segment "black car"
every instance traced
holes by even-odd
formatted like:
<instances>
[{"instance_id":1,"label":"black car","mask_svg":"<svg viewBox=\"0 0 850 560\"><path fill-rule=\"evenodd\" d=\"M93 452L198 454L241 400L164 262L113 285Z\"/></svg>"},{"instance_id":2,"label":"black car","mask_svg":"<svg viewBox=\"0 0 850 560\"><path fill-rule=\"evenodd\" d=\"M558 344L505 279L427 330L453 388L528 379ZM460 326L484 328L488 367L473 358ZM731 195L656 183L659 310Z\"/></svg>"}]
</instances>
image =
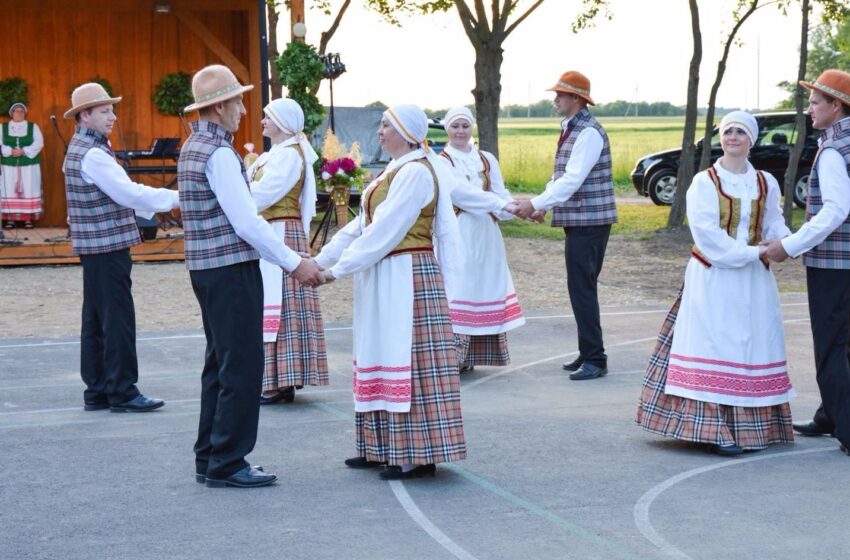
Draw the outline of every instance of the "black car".
<instances>
[{"instance_id":1,"label":"black car","mask_svg":"<svg viewBox=\"0 0 850 560\"><path fill-rule=\"evenodd\" d=\"M750 161L755 168L770 172L782 186L787 166L790 150L796 140L796 113L791 111L754 114L759 126L759 137L750 153ZM676 177L682 149L673 149L647 155L639 160L631 174L632 183L639 195L648 196L658 205L671 205L676 191ZM793 201L801 208L805 207L805 201L810 170L817 150L817 142L820 132L813 129L810 117L807 116L806 135L806 143L800 160ZM722 155L719 130L715 128L712 137L711 162L715 161ZM702 140L697 143L695 158L697 166L702 152Z\"/></svg>"}]
</instances>

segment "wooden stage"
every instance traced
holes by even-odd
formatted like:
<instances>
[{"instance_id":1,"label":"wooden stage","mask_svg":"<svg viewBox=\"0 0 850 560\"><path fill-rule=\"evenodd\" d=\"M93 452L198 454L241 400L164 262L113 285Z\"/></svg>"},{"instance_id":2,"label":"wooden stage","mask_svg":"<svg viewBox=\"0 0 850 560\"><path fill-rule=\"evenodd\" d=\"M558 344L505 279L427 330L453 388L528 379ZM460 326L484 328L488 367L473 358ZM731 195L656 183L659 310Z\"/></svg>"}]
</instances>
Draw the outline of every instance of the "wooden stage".
<instances>
[{"instance_id":1,"label":"wooden stage","mask_svg":"<svg viewBox=\"0 0 850 560\"><path fill-rule=\"evenodd\" d=\"M3 231L6 239L0 240L0 266L79 264L79 258L72 254L70 239L66 238L67 229L54 227L37 227L32 229L17 228ZM169 261L184 260L184 247L181 228L172 227L166 231L157 228L156 240L144 241L130 250L133 262Z\"/></svg>"}]
</instances>

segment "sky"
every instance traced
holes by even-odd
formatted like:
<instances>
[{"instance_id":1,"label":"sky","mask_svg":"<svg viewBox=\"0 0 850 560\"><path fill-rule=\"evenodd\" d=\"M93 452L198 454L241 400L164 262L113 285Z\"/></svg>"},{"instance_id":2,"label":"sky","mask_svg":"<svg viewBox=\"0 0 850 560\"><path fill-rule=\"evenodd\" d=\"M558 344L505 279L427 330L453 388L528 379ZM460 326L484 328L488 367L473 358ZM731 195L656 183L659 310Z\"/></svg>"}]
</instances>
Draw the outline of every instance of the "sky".
<instances>
[{"instance_id":1,"label":"sky","mask_svg":"<svg viewBox=\"0 0 850 560\"><path fill-rule=\"evenodd\" d=\"M547 0L520 24L504 43L505 55L502 71L502 105L532 103L553 96L548 90L566 70L579 70L591 80L591 95L598 104L616 100L655 102L665 101L684 106L686 99L688 70L692 49L688 0L611 0L612 20L598 19L595 27L573 34L571 24L581 7L581 0ZM348 71L334 82L334 103L338 106L360 106L379 100L389 105L411 103L433 109L473 103L471 91L474 86L474 53L455 10L442 14L402 18L402 28L392 26L354 1L329 45L328 52L338 52ZM738 34L742 44L732 49L717 105L728 108L769 109L786 96L776 83L797 78L800 18L799 9L784 16L775 6L765 6L749 18ZM732 24L731 14L736 0L699 0L703 44L699 104L706 105L726 36ZM317 46L320 33L332 22L306 0L307 42ZM283 41L289 38L289 14L283 9L278 35ZM329 103L329 87L324 81L318 96L323 103ZM526 0L519 4L523 10L533 2Z\"/></svg>"}]
</instances>

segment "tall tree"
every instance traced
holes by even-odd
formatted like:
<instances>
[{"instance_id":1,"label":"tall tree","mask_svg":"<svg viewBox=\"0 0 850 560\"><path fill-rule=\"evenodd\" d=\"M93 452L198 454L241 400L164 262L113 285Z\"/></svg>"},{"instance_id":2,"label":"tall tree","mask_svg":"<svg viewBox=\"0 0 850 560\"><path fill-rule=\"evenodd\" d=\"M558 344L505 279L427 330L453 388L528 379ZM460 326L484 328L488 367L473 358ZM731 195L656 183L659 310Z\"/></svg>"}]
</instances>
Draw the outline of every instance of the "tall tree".
<instances>
[{"instance_id":1,"label":"tall tree","mask_svg":"<svg viewBox=\"0 0 850 560\"><path fill-rule=\"evenodd\" d=\"M697 119L697 103L699 80L699 69L702 57L702 38L697 0L689 0L693 46L693 51L689 68L687 95L687 104L680 162L677 174L677 187L672 206L668 218L668 227L677 227L683 225L686 211L686 200L685 195L694 175L694 162L695 148L694 143Z\"/></svg>"},{"instance_id":2,"label":"tall tree","mask_svg":"<svg viewBox=\"0 0 850 560\"><path fill-rule=\"evenodd\" d=\"M800 54L797 81L794 85L794 102L797 113L796 122L796 128L798 132L795 143L789 154L789 161L784 178L783 190L785 195L783 210L786 223L790 228L792 219L793 199L798 180L799 161L805 145L806 118L803 112L804 98L804 91L798 81L805 80L808 66L808 57L809 17L812 5L811 0L801 0L802 21L801 25ZM823 10L823 20L825 24L844 21L850 16L850 11L843 0L816 0ZM813 80L824 68L817 68L816 74L809 76ZM830 60L828 56L824 60Z\"/></svg>"},{"instance_id":3,"label":"tall tree","mask_svg":"<svg viewBox=\"0 0 850 560\"><path fill-rule=\"evenodd\" d=\"M711 87L705 121L705 129L702 144L702 153L698 170L706 169L711 164L711 139L714 128L714 119L717 95L722 82L731 48L735 41L738 32L749 17L762 7L773 4L779 4L781 0L739 0L733 14L734 24L724 43L723 52L718 64L714 82Z\"/></svg>"},{"instance_id":4,"label":"tall tree","mask_svg":"<svg viewBox=\"0 0 850 560\"><path fill-rule=\"evenodd\" d=\"M431 13L456 8L464 30L475 52L475 86L472 92L475 102L480 147L498 156L498 119L501 95L501 67L504 56L504 43L513 31L542 4L545 0L530 0L524 11L519 10L523 0L491 0L489 9L482 0L367 0L370 7L382 15L390 22L398 24L397 14L401 11ZM609 0L582 0L583 9L572 25L573 32L589 27L600 12L610 19L608 10Z\"/></svg>"},{"instance_id":5,"label":"tall tree","mask_svg":"<svg viewBox=\"0 0 850 560\"><path fill-rule=\"evenodd\" d=\"M267 33L268 55L271 67L269 74L270 81L271 99L276 99L282 97L282 87L279 75L275 68L274 62L280 55L277 36L277 28L279 20L279 14L280 0L266 0L268 26Z\"/></svg>"}]
</instances>

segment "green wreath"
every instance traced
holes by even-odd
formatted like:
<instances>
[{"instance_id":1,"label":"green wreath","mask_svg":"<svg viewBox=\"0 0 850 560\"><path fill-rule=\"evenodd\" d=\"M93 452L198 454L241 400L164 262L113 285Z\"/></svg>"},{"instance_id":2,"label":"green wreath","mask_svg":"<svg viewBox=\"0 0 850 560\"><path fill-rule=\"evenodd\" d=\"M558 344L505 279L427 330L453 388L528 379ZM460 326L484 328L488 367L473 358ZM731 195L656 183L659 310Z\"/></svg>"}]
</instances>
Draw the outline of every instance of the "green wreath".
<instances>
[{"instance_id":1,"label":"green wreath","mask_svg":"<svg viewBox=\"0 0 850 560\"><path fill-rule=\"evenodd\" d=\"M191 76L184 72L176 72L165 75L156 85L152 100L160 112L166 115L177 116L183 116L185 107L191 105L194 101L191 84Z\"/></svg>"},{"instance_id":2,"label":"green wreath","mask_svg":"<svg viewBox=\"0 0 850 560\"><path fill-rule=\"evenodd\" d=\"M315 95L310 92L313 86L319 84L323 77L324 65L320 59L314 47L300 42L290 42L282 55L275 60L275 65L280 77L281 84L288 88L288 97L296 101L302 109L305 117L304 132L309 135L315 128L322 124L325 114L325 110Z\"/></svg>"},{"instance_id":3,"label":"green wreath","mask_svg":"<svg viewBox=\"0 0 850 560\"><path fill-rule=\"evenodd\" d=\"M7 115L10 108L14 103L22 103L27 104L28 91L28 87L26 83L22 78L16 77L11 77L6 79L0 80L0 115Z\"/></svg>"}]
</instances>

